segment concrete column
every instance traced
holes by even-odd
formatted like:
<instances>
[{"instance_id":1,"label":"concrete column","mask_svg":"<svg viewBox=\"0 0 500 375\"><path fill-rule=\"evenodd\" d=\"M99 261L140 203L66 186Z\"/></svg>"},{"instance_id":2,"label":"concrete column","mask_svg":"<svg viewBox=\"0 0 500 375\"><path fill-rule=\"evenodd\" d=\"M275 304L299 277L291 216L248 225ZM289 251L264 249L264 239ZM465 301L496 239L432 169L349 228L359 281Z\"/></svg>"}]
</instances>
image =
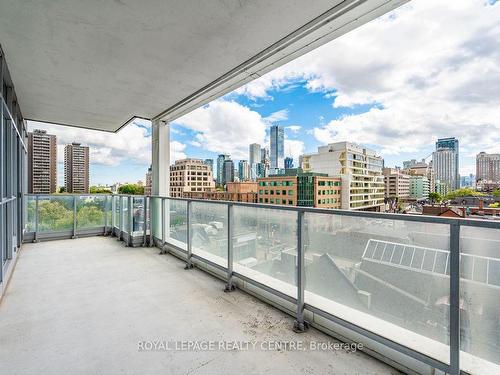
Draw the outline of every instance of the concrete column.
<instances>
[{"instance_id":1,"label":"concrete column","mask_svg":"<svg viewBox=\"0 0 500 375\"><path fill-rule=\"evenodd\" d=\"M164 121L154 120L152 122L152 196L158 195L164 197L170 196L170 131L169 124ZM169 235L169 224L170 204L169 200L152 199L151 204L151 223L153 230L154 236L158 238L163 237L164 241L168 243ZM164 209L161 208L162 201L164 205ZM163 211L166 214L162 215Z\"/></svg>"},{"instance_id":2,"label":"concrete column","mask_svg":"<svg viewBox=\"0 0 500 375\"><path fill-rule=\"evenodd\" d=\"M152 195L160 195L166 197L170 195L170 184L169 186L170 173L169 169L170 163L170 131L169 124L164 121L158 120L153 120L152 123Z\"/></svg>"}]
</instances>

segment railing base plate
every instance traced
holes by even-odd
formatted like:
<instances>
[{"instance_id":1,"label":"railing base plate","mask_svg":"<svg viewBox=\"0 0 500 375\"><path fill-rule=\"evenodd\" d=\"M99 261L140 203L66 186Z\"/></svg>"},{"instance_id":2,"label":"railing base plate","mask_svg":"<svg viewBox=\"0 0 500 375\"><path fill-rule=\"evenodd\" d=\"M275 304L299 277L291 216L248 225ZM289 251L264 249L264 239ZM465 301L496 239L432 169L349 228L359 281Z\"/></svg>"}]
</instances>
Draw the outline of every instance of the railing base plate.
<instances>
[{"instance_id":1,"label":"railing base plate","mask_svg":"<svg viewBox=\"0 0 500 375\"><path fill-rule=\"evenodd\" d=\"M295 321L293 327L293 331L297 333L302 333L306 332L309 328L310 327L309 323L305 321L301 322Z\"/></svg>"}]
</instances>

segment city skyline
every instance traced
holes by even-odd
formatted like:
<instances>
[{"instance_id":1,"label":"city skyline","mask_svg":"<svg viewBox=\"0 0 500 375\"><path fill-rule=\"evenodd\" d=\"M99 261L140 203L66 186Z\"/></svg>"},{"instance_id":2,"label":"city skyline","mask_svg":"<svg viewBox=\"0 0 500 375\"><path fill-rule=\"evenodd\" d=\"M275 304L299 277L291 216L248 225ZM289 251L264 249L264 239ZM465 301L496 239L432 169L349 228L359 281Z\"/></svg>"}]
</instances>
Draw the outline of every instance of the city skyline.
<instances>
[{"instance_id":1,"label":"city skyline","mask_svg":"<svg viewBox=\"0 0 500 375\"><path fill-rule=\"evenodd\" d=\"M283 126L285 133L285 155L297 160L300 154L314 151L319 146L338 141L356 142L373 149L384 158L387 167L402 165L403 160L427 158L434 150L434 144L438 138L455 137L460 140L460 175L475 173L475 157L479 152L498 153L500 140L500 96L494 88L499 86L500 68L498 51L500 8L491 2L475 1L459 1L448 4L421 1L410 3L251 82L239 89L174 121L171 125L171 162L184 157L211 158L215 160L220 153L229 153L234 162L248 158L248 144L269 145L269 129L271 125ZM63 129L54 125L34 126L43 129L48 128L61 142L70 143L76 139L92 147L91 184L111 183L123 180L124 170L131 165L133 170L126 179L132 181L143 179L150 162L150 126L147 121L136 120L117 134L92 132L81 129ZM420 48L415 52L406 40L407 35L415 35ZM481 75L476 75L478 64L482 64ZM340 57L336 50L348 51ZM433 38L436 32L442 35L439 39Z\"/></svg>"}]
</instances>

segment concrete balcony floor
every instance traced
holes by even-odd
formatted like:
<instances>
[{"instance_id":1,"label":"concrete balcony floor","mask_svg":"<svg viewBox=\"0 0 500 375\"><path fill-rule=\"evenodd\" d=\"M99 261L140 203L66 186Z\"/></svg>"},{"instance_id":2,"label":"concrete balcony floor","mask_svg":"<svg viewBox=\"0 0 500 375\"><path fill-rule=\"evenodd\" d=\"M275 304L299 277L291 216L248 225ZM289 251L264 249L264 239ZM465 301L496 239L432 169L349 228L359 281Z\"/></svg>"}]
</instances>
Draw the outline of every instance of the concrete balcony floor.
<instances>
[{"instance_id":1,"label":"concrete balcony floor","mask_svg":"<svg viewBox=\"0 0 500 375\"><path fill-rule=\"evenodd\" d=\"M336 342L313 328L301 335L292 332L293 318L238 290L228 294L223 292L223 282L200 270L184 270L184 262L170 255L159 256L157 248L128 248L115 239L100 237L73 240L63 240L24 245L12 278L0 307L0 374L232 374L236 373L303 374L398 374L396 370L362 352L330 351L138 351L138 342L144 340L184 341L190 340L235 341L271 341Z\"/></svg>"}]
</instances>

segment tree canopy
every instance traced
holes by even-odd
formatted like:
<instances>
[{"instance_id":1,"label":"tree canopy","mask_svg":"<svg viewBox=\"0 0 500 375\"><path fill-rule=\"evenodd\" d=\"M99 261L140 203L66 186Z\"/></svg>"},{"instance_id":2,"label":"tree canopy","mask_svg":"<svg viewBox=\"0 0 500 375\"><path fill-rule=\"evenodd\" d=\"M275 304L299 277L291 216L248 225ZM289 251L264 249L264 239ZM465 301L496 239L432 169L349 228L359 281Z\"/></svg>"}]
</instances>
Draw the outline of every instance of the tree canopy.
<instances>
[{"instance_id":1,"label":"tree canopy","mask_svg":"<svg viewBox=\"0 0 500 375\"><path fill-rule=\"evenodd\" d=\"M445 200L450 200L454 199L458 197L475 196L485 196L486 194L477 191L471 188L463 188L452 191L445 196Z\"/></svg>"},{"instance_id":2,"label":"tree canopy","mask_svg":"<svg viewBox=\"0 0 500 375\"><path fill-rule=\"evenodd\" d=\"M142 186L135 184L124 184L118 188L118 192L121 194L141 195L145 194L144 193L144 186Z\"/></svg>"},{"instance_id":3,"label":"tree canopy","mask_svg":"<svg viewBox=\"0 0 500 375\"><path fill-rule=\"evenodd\" d=\"M110 188L99 187L95 186L90 186L89 191L92 194L103 194L110 193L112 192Z\"/></svg>"}]
</instances>

